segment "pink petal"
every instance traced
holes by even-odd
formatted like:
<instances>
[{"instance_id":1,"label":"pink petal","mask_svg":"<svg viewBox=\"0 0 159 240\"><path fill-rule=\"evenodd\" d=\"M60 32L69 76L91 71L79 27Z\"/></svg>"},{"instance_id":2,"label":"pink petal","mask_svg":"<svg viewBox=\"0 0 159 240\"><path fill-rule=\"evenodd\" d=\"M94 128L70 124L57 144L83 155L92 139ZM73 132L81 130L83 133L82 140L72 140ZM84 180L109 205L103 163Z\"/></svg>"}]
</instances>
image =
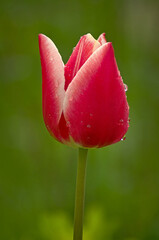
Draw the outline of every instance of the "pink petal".
<instances>
[{"instance_id":1,"label":"pink petal","mask_svg":"<svg viewBox=\"0 0 159 240\"><path fill-rule=\"evenodd\" d=\"M105 44L107 42L105 37L105 33L102 33L97 40L101 45Z\"/></svg>"},{"instance_id":2,"label":"pink petal","mask_svg":"<svg viewBox=\"0 0 159 240\"><path fill-rule=\"evenodd\" d=\"M87 34L82 37L76 46L73 52L66 65L65 66L65 80L66 78L65 87L65 91L74 77L81 67L94 51L99 47L100 47L100 43L91 36L91 34Z\"/></svg>"},{"instance_id":3,"label":"pink petal","mask_svg":"<svg viewBox=\"0 0 159 240\"><path fill-rule=\"evenodd\" d=\"M64 114L65 118L70 124L69 132L71 136L76 143L86 147L101 147L120 141L127 131L128 129L128 119L129 109L125 93L124 85L116 64L113 48L111 43L106 43L96 50L85 63L81 68L67 89L64 102Z\"/></svg>"},{"instance_id":4,"label":"pink petal","mask_svg":"<svg viewBox=\"0 0 159 240\"><path fill-rule=\"evenodd\" d=\"M52 41L49 38L42 34L40 34L39 37L39 45L41 61L42 73L42 96L43 114L44 120L47 128L50 133L56 138L61 141L61 135L58 126L61 117L62 111L63 102L65 94L64 87L65 80L64 75L64 65L60 55L56 47Z\"/></svg>"}]
</instances>

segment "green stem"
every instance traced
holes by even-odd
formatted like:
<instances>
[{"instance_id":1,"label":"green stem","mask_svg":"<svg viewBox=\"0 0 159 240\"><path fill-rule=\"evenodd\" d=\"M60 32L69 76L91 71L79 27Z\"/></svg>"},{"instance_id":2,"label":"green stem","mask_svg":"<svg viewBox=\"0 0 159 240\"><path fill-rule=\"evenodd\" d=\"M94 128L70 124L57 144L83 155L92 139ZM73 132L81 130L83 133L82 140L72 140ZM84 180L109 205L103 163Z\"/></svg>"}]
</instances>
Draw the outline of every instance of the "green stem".
<instances>
[{"instance_id":1,"label":"green stem","mask_svg":"<svg viewBox=\"0 0 159 240\"><path fill-rule=\"evenodd\" d=\"M76 189L75 206L74 225L74 233L73 240L82 240L83 234L83 223L84 207L85 189L85 185L86 169L86 165L87 155L88 149L85 149L79 148L78 165L77 176L76 185Z\"/></svg>"}]
</instances>

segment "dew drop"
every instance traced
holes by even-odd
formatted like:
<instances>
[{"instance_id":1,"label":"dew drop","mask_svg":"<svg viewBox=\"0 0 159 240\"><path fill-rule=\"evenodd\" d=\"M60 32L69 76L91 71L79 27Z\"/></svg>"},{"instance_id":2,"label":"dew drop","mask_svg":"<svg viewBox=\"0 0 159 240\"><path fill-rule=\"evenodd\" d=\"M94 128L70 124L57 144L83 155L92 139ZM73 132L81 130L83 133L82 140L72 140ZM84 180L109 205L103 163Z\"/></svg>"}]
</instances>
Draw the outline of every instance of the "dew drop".
<instances>
[{"instance_id":1,"label":"dew drop","mask_svg":"<svg viewBox=\"0 0 159 240\"><path fill-rule=\"evenodd\" d=\"M126 136L125 136L120 140L122 141L126 140Z\"/></svg>"},{"instance_id":2,"label":"dew drop","mask_svg":"<svg viewBox=\"0 0 159 240\"><path fill-rule=\"evenodd\" d=\"M48 130L49 132L50 129L48 124L47 123L46 127Z\"/></svg>"},{"instance_id":3,"label":"dew drop","mask_svg":"<svg viewBox=\"0 0 159 240\"><path fill-rule=\"evenodd\" d=\"M125 93L128 89L128 86L125 84L124 83Z\"/></svg>"},{"instance_id":4,"label":"dew drop","mask_svg":"<svg viewBox=\"0 0 159 240\"><path fill-rule=\"evenodd\" d=\"M70 122L68 121L67 120L66 126L69 127L70 126Z\"/></svg>"},{"instance_id":5,"label":"dew drop","mask_svg":"<svg viewBox=\"0 0 159 240\"><path fill-rule=\"evenodd\" d=\"M81 121L81 124L83 124L83 121Z\"/></svg>"},{"instance_id":6,"label":"dew drop","mask_svg":"<svg viewBox=\"0 0 159 240\"><path fill-rule=\"evenodd\" d=\"M57 88L59 87L59 83L57 81L55 84L56 89Z\"/></svg>"},{"instance_id":7,"label":"dew drop","mask_svg":"<svg viewBox=\"0 0 159 240\"><path fill-rule=\"evenodd\" d=\"M89 124L88 123L87 128L91 128L91 125Z\"/></svg>"},{"instance_id":8,"label":"dew drop","mask_svg":"<svg viewBox=\"0 0 159 240\"><path fill-rule=\"evenodd\" d=\"M124 124L124 120L122 119L120 119L118 125L122 126Z\"/></svg>"},{"instance_id":9,"label":"dew drop","mask_svg":"<svg viewBox=\"0 0 159 240\"><path fill-rule=\"evenodd\" d=\"M93 117L93 115L94 114L90 113L90 117Z\"/></svg>"}]
</instances>

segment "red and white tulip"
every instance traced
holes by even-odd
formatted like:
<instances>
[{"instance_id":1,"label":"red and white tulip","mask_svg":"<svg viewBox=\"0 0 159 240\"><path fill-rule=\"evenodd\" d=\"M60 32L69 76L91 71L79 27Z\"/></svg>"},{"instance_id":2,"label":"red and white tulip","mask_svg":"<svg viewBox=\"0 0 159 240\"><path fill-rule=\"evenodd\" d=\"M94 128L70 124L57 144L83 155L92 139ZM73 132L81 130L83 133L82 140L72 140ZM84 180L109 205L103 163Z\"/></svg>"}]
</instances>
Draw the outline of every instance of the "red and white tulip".
<instances>
[{"instance_id":1,"label":"red and white tulip","mask_svg":"<svg viewBox=\"0 0 159 240\"><path fill-rule=\"evenodd\" d=\"M68 61L65 66L54 43L49 38L42 34L39 34L39 43L42 71L42 93L43 115L46 126L51 135L59 141L65 144L88 148L97 147L97 148L106 146L117 142L121 140L127 132L129 125L129 107L127 101L124 84L116 63L112 43L106 41L105 34L101 34L97 41L89 34L82 36L80 39Z\"/></svg>"}]
</instances>

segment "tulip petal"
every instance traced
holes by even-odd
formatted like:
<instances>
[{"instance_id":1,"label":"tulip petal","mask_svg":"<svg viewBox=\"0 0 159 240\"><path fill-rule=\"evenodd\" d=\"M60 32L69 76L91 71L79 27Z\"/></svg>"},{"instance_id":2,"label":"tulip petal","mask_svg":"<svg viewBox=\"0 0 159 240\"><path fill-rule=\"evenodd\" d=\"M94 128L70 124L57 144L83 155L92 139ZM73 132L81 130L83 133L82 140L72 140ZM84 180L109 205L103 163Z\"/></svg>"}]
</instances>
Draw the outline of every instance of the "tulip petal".
<instances>
[{"instance_id":1,"label":"tulip petal","mask_svg":"<svg viewBox=\"0 0 159 240\"><path fill-rule=\"evenodd\" d=\"M124 84L120 75L118 69L114 55L114 51L111 43L104 44L94 52L81 68L67 89L64 101L64 110L63 110L65 118L70 124L70 128L69 129L71 138L78 144L84 147L102 147L120 141L127 131L128 129L128 121L129 107L126 98Z\"/></svg>"},{"instance_id":2,"label":"tulip petal","mask_svg":"<svg viewBox=\"0 0 159 240\"><path fill-rule=\"evenodd\" d=\"M107 42L105 37L105 33L102 33L97 40L101 45L105 44Z\"/></svg>"},{"instance_id":3,"label":"tulip petal","mask_svg":"<svg viewBox=\"0 0 159 240\"><path fill-rule=\"evenodd\" d=\"M65 80L66 78L65 85L65 91L74 77L81 67L95 50L99 47L100 47L100 43L96 40L93 38L91 34L87 34L82 37L74 49L74 50L68 61L65 66Z\"/></svg>"},{"instance_id":4,"label":"tulip petal","mask_svg":"<svg viewBox=\"0 0 159 240\"><path fill-rule=\"evenodd\" d=\"M56 138L61 141L61 139L60 132L58 128L58 124L60 120L62 114L62 110L63 102L65 94L64 87L65 80L64 75L64 65L60 55L56 47L52 41L49 38L42 34L39 34L39 45L41 61L42 73L42 94L43 114L44 120L47 128L50 133Z\"/></svg>"}]
</instances>

